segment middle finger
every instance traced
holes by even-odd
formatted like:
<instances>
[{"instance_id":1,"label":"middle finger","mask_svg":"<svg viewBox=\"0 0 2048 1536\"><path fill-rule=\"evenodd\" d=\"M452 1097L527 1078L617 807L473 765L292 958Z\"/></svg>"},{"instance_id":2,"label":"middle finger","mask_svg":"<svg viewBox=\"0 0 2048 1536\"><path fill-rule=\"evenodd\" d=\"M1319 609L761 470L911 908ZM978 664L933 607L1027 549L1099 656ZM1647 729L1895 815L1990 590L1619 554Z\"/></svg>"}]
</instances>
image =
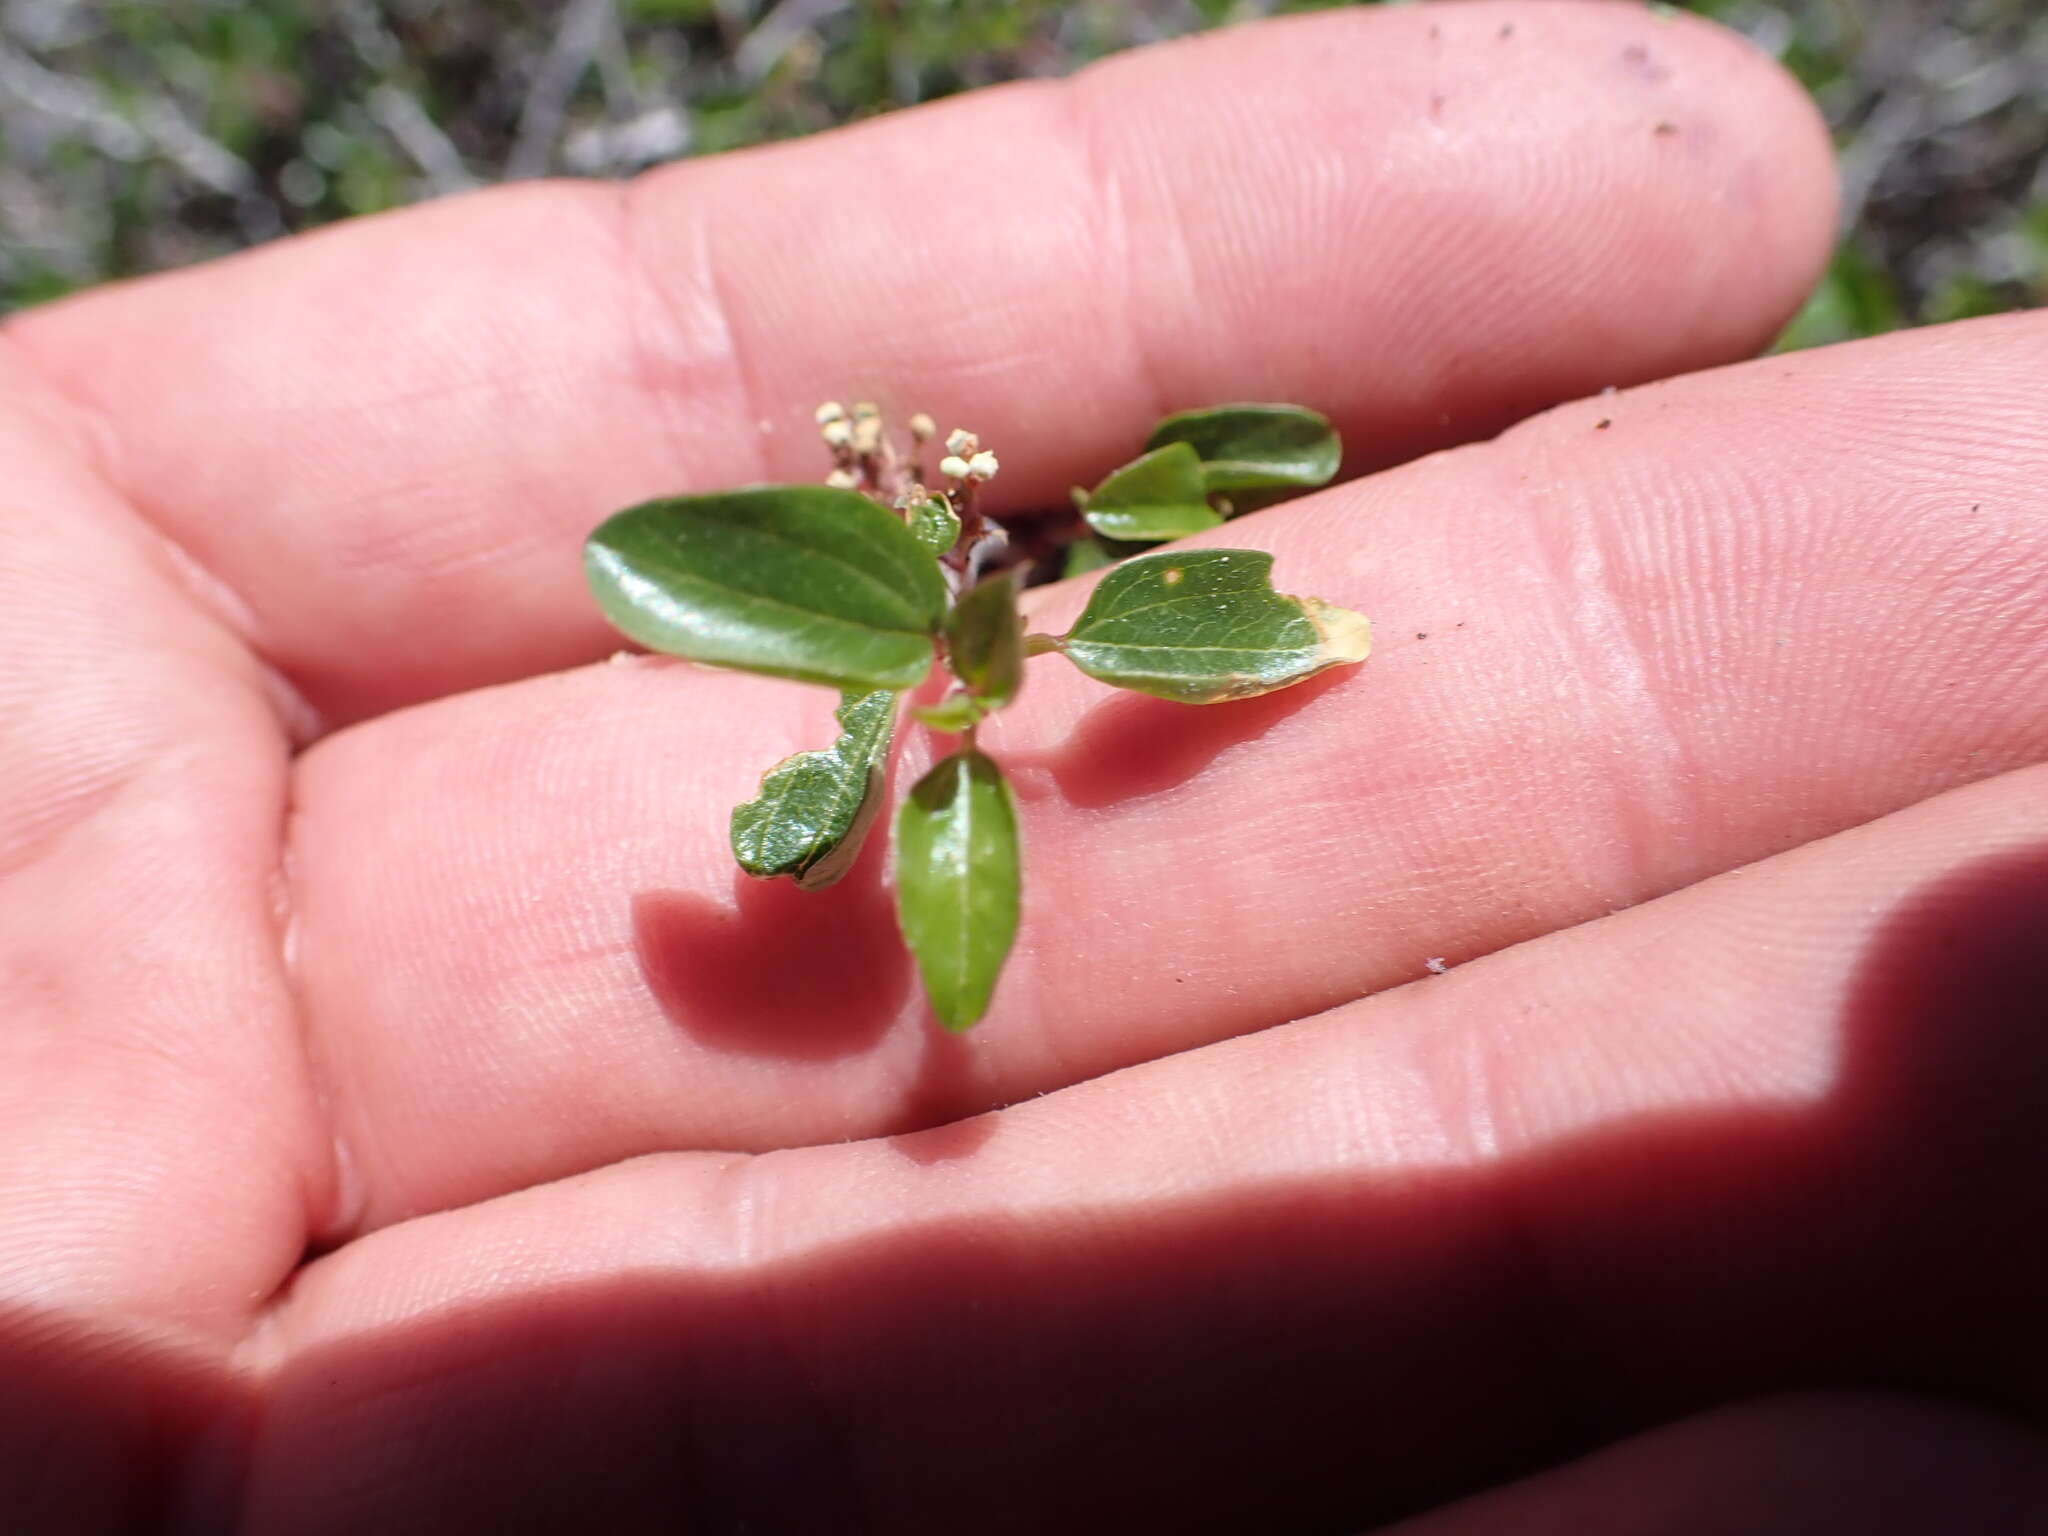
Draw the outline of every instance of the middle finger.
<instances>
[{"instance_id":1,"label":"middle finger","mask_svg":"<svg viewBox=\"0 0 2048 1536\"><path fill-rule=\"evenodd\" d=\"M303 760L295 848L303 991L371 1225L664 1147L762 1147L842 1139L945 1119L1315 1010L1649 897L2048 753L2048 620L2041 593L2048 440L2030 403L2048 350L2048 324L2020 317L1777 359L1562 408L1494 445L1440 456L1225 530L1225 540L1274 549L1280 582L1374 614L1381 652L1362 669L1264 700L1202 710L1110 693L1048 657L985 740L1019 785L1027 853L1024 929L988 1021L963 1041L927 1028L893 926L877 848L842 886L816 896L746 883L723 850L727 810L777 756L821 739L830 698L788 685L649 661L566 674L412 710L337 736ZM1080 599L1064 588L1044 597L1054 630Z\"/></svg>"}]
</instances>

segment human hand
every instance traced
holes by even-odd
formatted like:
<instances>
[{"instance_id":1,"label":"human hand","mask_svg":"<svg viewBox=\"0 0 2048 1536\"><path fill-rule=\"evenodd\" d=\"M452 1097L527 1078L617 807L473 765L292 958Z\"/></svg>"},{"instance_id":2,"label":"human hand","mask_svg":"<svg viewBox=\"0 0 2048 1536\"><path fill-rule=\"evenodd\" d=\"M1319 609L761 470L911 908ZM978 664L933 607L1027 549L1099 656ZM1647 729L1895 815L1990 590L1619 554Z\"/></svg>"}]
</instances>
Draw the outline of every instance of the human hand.
<instances>
[{"instance_id":1,"label":"human hand","mask_svg":"<svg viewBox=\"0 0 2048 1536\"><path fill-rule=\"evenodd\" d=\"M1619 7L1476 5L1339 16L1241 32L613 188L533 186L442 204L22 316L1 341L0 1008L4 1013L0 1490L14 1530L407 1531L1329 1529L1396 1517L1690 1414L1581 1465L1422 1518L1417 1534L1559 1531L1758 1532L1816 1506L1863 1531L1918 1530L1912 1494L2039 1500L2039 1454L2023 1431L1885 1388L2040 1416L2048 1390L2040 1114L2047 1099L2048 677L2040 319L1985 321L1586 398L1754 352L1799 300L1832 234L1828 146L1791 86L1724 33ZM989 1021L963 1040L924 1026L875 857L819 896L735 878L723 823L765 762L823 738L829 697L652 660L614 666L575 558L590 523L640 496L816 473L809 408L826 393L931 409L999 446L1012 505L1053 504L1171 406L1261 396L1329 410L1366 469L1576 400L1513 431L1232 525L1228 540L1274 549L1280 582L1373 615L1375 659L1295 692L1208 711L1118 696L1048 668L988 731L1019 783L1032 879L1021 938Z\"/></svg>"}]
</instances>

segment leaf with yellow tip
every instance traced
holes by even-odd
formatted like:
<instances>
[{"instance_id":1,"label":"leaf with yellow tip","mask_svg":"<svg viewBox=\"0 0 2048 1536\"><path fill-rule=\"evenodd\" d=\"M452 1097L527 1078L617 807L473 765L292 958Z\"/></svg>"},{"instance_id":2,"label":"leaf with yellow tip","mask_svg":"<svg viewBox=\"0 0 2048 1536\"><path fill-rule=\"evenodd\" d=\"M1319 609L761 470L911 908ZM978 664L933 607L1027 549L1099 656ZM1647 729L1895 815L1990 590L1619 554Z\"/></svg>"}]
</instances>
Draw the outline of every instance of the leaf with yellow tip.
<instances>
[{"instance_id":1,"label":"leaf with yellow tip","mask_svg":"<svg viewBox=\"0 0 2048 1536\"><path fill-rule=\"evenodd\" d=\"M1328 669L1362 661L1370 650L1370 627L1364 616L1314 599L1282 595L1271 586L1272 555L1261 551L1202 549L1144 555L1114 566L1097 586L1075 627L1060 642L1060 648L1083 672L1112 685L1185 703L1205 704L1255 696L1297 684Z\"/></svg>"}]
</instances>

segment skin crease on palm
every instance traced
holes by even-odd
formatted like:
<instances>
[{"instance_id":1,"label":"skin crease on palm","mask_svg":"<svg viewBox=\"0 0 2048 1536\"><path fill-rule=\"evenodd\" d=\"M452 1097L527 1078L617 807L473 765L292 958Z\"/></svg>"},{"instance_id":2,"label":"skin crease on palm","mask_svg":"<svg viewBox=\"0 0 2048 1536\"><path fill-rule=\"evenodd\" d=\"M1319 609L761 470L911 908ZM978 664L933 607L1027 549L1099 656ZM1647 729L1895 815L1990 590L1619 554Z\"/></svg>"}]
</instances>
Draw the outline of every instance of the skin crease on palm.
<instances>
[{"instance_id":1,"label":"skin crease on palm","mask_svg":"<svg viewBox=\"0 0 2048 1536\"><path fill-rule=\"evenodd\" d=\"M1341 1530L1412 1516L1414 1534L2048 1529L2047 1284L2048 945L2048 324L2023 315L1751 363L1820 270L1835 216L1826 136L1793 85L1731 35L1623 5L1477 3L1341 14L1234 31L614 188L545 184L454 200L20 315L0 335L0 1372L0 1505L8 1531ZM962 1040L929 1028L892 930L882 850L823 896L748 885L729 866L724 817L768 762L823 738L828 695L612 651L579 581L579 539L608 510L653 494L819 474L808 412L828 394L973 425L1001 455L1009 506L1047 505L1128 454L1163 410L1232 397L1302 400L1339 420L1361 477L1231 527L1224 541L1274 550L1278 583L1373 615L1375 658L1287 695L1204 711L1116 695L1043 661L985 739L1017 779L1029 862L1023 933L989 1020ZM1035 593L1056 628L1083 592Z\"/></svg>"}]
</instances>

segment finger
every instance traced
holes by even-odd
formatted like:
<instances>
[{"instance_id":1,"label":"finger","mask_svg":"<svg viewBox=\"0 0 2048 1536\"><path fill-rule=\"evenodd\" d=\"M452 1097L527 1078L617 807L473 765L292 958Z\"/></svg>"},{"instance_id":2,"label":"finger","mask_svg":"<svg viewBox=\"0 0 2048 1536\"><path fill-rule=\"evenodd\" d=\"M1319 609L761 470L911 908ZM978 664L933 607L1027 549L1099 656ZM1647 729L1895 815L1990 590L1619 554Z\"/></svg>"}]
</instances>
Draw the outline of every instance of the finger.
<instances>
[{"instance_id":1,"label":"finger","mask_svg":"<svg viewBox=\"0 0 2048 1536\"><path fill-rule=\"evenodd\" d=\"M407 1530L401 1510L521 1513L544 1529L570 1496L529 1447L572 1445L612 1532L700 1522L812 1530L855 1508L875 1530L1340 1529L1413 1511L1718 1402L1845 1381L2048 1412L2048 1189L2038 1128L2048 1071L2039 1000L2048 993L2048 768L1974 786L1707 883L1306 1022L1163 1059L986 1117L891 1140L769 1154L656 1156L368 1235L305 1270L247 1362L268 1384L248 1528L336 1507L335 1529Z\"/></svg>"},{"instance_id":2,"label":"finger","mask_svg":"<svg viewBox=\"0 0 2048 1536\"><path fill-rule=\"evenodd\" d=\"M808 413L822 396L846 393L975 425L1002 449L1005 495L1043 504L1128 453L1162 409L1231 398L1300 398L1339 416L1361 464L1488 431L1542 403L1747 353L1782 323L1816 273L1832 232L1832 163L1814 112L1777 69L1725 31L1603 4L1348 15L1245 31L1116 61L1077 79L987 92L807 144L683 165L635 185L527 187L368 222L247 258L29 314L15 333L67 390L106 416L126 486L171 535L248 600L255 643L333 720L601 655L614 644L581 587L576 546L602 515L649 495L822 473Z\"/></svg>"},{"instance_id":3,"label":"finger","mask_svg":"<svg viewBox=\"0 0 2048 1536\"><path fill-rule=\"evenodd\" d=\"M1961 1531L2010 1536L2048 1528L2048 1442L2012 1423L1929 1400L1873 1395L1811 1394L1736 1405L1645 1434L1569 1466L1388 1529L1384 1536L1865 1536L1941 1536Z\"/></svg>"},{"instance_id":4,"label":"finger","mask_svg":"<svg viewBox=\"0 0 2048 1536\"><path fill-rule=\"evenodd\" d=\"M827 739L829 698L789 686L650 663L588 670L405 713L324 742L301 763L296 851L303 991L375 1222L664 1148L783 1146L927 1124L1323 1008L1640 900L2048 753L2048 613L2039 600L2048 545L2048 440L2033 404L2048 328L2025 318L1786 358L1564 409L1493 447L1463 450L1229 529L1227 540L1276 549L1280 582L1374 615L1380 652L1358 671L1264 700L1201 710L1109 692L1048 657L984 736L1019 788L1028 866L1023 931L989 1018L967 1042L933 1039L895 932L878 849L842 886L816 897L738 877L724 848L727 814L778 756ZM1060 591L1044 627L1062 629L1078 598Z\"/></svg>"}]
</instances>

